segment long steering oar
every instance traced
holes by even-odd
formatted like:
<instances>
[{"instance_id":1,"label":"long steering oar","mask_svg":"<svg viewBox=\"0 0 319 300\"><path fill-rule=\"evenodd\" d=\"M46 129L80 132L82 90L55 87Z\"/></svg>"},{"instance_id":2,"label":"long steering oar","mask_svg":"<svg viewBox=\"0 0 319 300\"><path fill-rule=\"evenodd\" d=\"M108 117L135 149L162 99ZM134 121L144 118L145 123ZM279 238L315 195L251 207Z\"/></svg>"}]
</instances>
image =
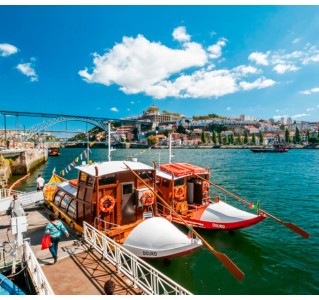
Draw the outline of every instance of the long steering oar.
<instances>
[{"instance_id":1,"label":"long steering oar","mask_svg":"<svg viewBox=\"0 0 319 300\"><path fill-rule=\"evenodd\" d=\"M263 210L259 209L259 211L268 216L272 218L278 222L282 224L288 228L292 230L301 236L305 238L309 238L309 233L305 231L299 227L292 223L286 222L283 221L270 214ZM229 195L242 202L248 205L252 204L251 203L245 200L217 185L195 174L193 174L197 177L208 182L209 184L218 189Z\"/></svg>"},{"instance_id":2,"label":"long steering oar","mask_svg":"<svg viewBox=\"0 0 319 300\"><path fill-rule=\"evenodd\" d=\"M203 238L193 229L192 230L193 234L198 237L209 250L219 259L236 278L238 280L243 280L244 276L244 274L234 263L228 256L223 253L217 251ZM183 220L173 208L171 208L169 204L150 186L133 170L126 164L124 163L127 168L140 180L154 193L158 199L160 199L164 206L166 206L170 211L174 213L187 228L191 229L189 225Z\"/></svg>"}]
</instances>

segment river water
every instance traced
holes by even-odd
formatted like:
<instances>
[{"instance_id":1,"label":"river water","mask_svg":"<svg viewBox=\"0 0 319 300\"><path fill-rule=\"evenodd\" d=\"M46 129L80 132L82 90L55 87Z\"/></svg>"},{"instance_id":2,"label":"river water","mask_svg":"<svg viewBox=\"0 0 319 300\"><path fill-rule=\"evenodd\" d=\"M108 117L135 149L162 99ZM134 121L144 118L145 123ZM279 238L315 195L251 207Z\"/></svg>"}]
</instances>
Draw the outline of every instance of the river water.
<instances>
[{"instance_id":1,"label":"river water","mask_svg":"<svg viewBox=\"0 0 319 300\"><path fill-rule=\"evenodd\" d=\"M238 150L214 149L173 149L173 162L186 162L211 169L211 181L217 184L250 202L260 201L260 208L285 222L291 222L310 233L310 239L305 239L269 217L257 225L231 233L227 232L199 232L215 250L226 254L245 274L244 280L239 282L232 275L208 249L202 248L189 255L167 261L149 261L152 265L193 293L200 295L316 295L319 291L319 150L291 150L286 153L254 153L247 149ZM42 173L46 182L50 179L53 168L56 168L57 174L83 153L84 149L76 148L62 148L60 157L49 157L48 162L37 169L21 184L15 189L33 190L37 187L35 181L38 173ZM112 152L112 160L123 160L134 154L140 161L150 165L154 160L157 164L168 162L168 150L120 149ZM107 149L91 149L90 159L94 162L107 160ZM227 196L227 202L237 207L250 210L247 206ZM63 177L71 179L77 177L77 170L73 169Z\"/></svg>"}]
</instances>

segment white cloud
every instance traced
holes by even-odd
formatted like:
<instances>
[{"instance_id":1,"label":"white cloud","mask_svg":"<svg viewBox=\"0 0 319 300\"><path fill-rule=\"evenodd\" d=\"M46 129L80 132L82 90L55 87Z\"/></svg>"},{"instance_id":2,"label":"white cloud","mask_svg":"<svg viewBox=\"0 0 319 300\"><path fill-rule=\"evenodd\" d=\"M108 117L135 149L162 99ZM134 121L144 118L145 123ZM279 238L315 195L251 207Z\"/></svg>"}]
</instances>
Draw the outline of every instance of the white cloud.
<instances>
[{"instance_id":1,"label":"white cloud","mask_svg":"<svg viewBox=\"0 0 319 300\"><path fill-rule=\"evenodd\" d=\"M268 79L264 77L263 77L258 78L258 79L251 83L243 81L239 83L239 85L243 90L247 90L256 89L254 88L260 89L264 88L269 87L275 84L276 82L271 79Z\"/></svg>"},{"instance_id":2,"label":"white cloud","mask_svg":"<svg viewBox=\"0 0 319 300\"><path fill-rule=\"evenodd\" d=\"M296 38L291 42L294 44L298 43L300 40L300 38Z\"/></svg>"},{"instance_id":3,"label":"white cloud","mask_svg":"<svg viewBox=\"0 0 319 300\"><path fill-rule=\"evenodd\" d=\"M306 111L314 111L316 109L314 108L307 108Z\"/></svg>"},{"instance_id":4,"label":"white cloud","mask_svg":"<svg viewBox=\"0 0 319 300\"><path fill-rule=\"evenodd\" d=\"M33 68L31 63L26 63L22 64L18 64L16 68L23 74L30 78L31 82L38 81L38 76Z\"/></svg>"},{"instance_id":5,"label":"white cloud","mask_svg":"<svg viewBox=\"0 0 319 300\"><path fill-rule=\"evenodd\" d=\"M312 55L310 56L305 58L302 62L304 64L308 64L312 62L319 62L319 54L314 54L316 55Z\"/></svg>"},{"instance_id":6,"label":"white cloud","mask_svg":"<svg viewBox=\"0 0 319 300\"><path fill-rule=\"evenodd\" d=\"M186 28L184 26L180 26L180 27L175 28L172 35L173 35L174 40L176 40L182 42L186 42L190 41L191 36L186 33Z\"/></svg>"},{"instance_id":7,"label":"white cloud","mask_svg":"<svg viewBox=\"0 0 319 300\"><path fill-rule=\"evenodd\" d=\"M266 52L268 53L255 52L251 53L248 58L251 61L256 62L256 64L258 64L262 65L267 66L269 65L268 58L270 51Z\"/></svg>"},{"instance_id":8,"label":"white cloud","mask_svg":"<svg viewBox=\"0 0 319 300\"><path fill-rule=\"evenodd\" d=\"M281 110L276 109L275 112L279 112Z\"/></svg>"},{"instance_id":9,"label":"white cloud","mask_svg":"<svg viewBox=\"0 0 319 300\"><path fill-rule=\"evenodd\" d=\"M135 104L135 102L133 101L129 102L132 104Z\"/></svg>"},{"instance_id":10,"label":"white cloud","mask_svg":"<svg viewBox=\"0 0 319 300\"><path fill-rule=\"evenodd\" d=\"M277 65L272 69L275 71L279 74L283 74L287 72L291 72L299 70L300 68L297 67L293 65L277 64L279 65Z\"/></svg>"},{"instance_id":11,"label":"white cloud","mask_svg":"<svg viewBox=\"0 0 319 300\"><path fill-rule=\"evenodd\" d=\"M308 116L310 116L310 114L300 113L302 114L297 114L292 116L293 119L300 118Z\"/></svg>"},{"instance_id":12,"label":"white cloud","mask_svg":"<svg viewBox=\"0 0 319 300\"><path fill-rule=\"evenodd\" d=\"M208 58L206 53L200 44L196 43L183 43L183 49L171 49L159 43L149 41L139 34L136 38L123 37L122 43L116 45L108 52L101 56L97 54L94 55L94 70L90 74L87 69L79 71L80 76L88 82L100 83L108 86L114 83L121 86L121 90L127 94L135 94L141 92L174 74L191 67L197 67L204 66Z\"/></svg>"},{"instance_id":13,"label":"white cloud","mask_svg":"<svg viewBox=\"0 0 319 300\"><path fill-rule=\"evenodd\" d=\"M231 110L231 107L227 107L226 110L229 111Z\"/></svg>"},{"instance_id":14,"label":"white cloud","mask_svg":"<svg viewBox=\"0 0 319 300\"><path fill-rule=\"evenodd\" d=\"M227 94L236 92L238 89L235 78L229 71L225 70L214 71L208 72L202 70L193 73L192 75L183 75L178 78L174 81L164 81L155 86L150 87L146 92L147 94L156 98L161 99L170 96L181 98L203 98L218 97L223 96Z\"/></svg>"},{"instance_id":15,"label":"white cloud","mask_svg":"<svg viewBox=\"0 0 319 300\"><path fill-rule=\"evenodd\" d=\"M319 87L315 87L317 88L313 88L308 90L300 91L299 93L308 95L314 93L318 93L319 91Z\"/></svg>"},{"instance_id":16,"label":"white cloud","mask_svg":"<svg viewBox=\"0 0 319 300\"><path fill-rule=\"evenodd\" d=\"M215 59L219 58L222 54L222 46L223 48L226 44L227 39L222 38L215 44L208 47L209 57L213 59Z\"/></svg>"},{"instance_id":17,"label":"white cloud","mask_svg":"<svg viewBox=\"0 0 319 300\"><path fill-rule=\"evenodd\" d=\"M0 56L4 57L9 56L18 52L18 48L10 44L4 43L5 44L0 44Z\"/></svg>"},{"instance_id":18,"label":"white cloud","mask_svg":"<svg viewBox=\"0 0 319 300\"><path fill-rule=\"evenodd\" d=\"M112 107L110 110L114 112L118 112L118 109L116 107Z\"/></svg>"},{"instance_id":19,"label":"white cloud","mask_svg":"<svg viewBox=\"0 0 319 300\"><path fill-rule=\"evenodd\" d=\"M287 115L277 115L272 117L274 118L272 119L278 120L276 119L286 118L289 116Z\"/></svg>"},{"instance_id":20,"label":"white cloud","mask_svg":"<svg viewBox=\"0 0 319 300\"><path fill-rule=\"evenodd\" d=\"M232 69L238 76L247 76L249 74L256 74L261 73L261 70L258 70L256 67L248 65L249 66L241 65Z\"/></svg>"}]
</instances>

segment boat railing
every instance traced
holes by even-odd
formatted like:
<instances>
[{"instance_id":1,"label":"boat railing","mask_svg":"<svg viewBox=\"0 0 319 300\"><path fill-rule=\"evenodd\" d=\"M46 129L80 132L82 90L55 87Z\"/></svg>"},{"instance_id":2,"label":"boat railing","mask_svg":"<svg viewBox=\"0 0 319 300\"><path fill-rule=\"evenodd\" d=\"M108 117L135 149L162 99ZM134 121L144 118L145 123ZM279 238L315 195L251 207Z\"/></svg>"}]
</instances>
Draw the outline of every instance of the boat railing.
<instances>
[{"instance_id":1,"label":"boat railing","mask_svg":"<svg viewBox=\"0 0 319 300\"><path fill-rule=\"evenodd\" d=\"M32 250L28 240L26 239L23 244L24 255L24 259L26 263L32 279L35 288L38 295L54 295L54 293L41 267L33 251Z\"/></svg>"},{"instance_id":2,"label":"boat railing","mask_svg":"<svg viewBox=\"0 0 319 300\"><path fill-rule=\"evenodd\" d=\"M121 233L121 226L117 224L105 221L96 217L94 219L94 228L95 228L100 231L107 234L111 232L113 233L112 236L120 235Z\"/></svg>"},{"instance_id":3,"label":"boat railing","mask_svg":"<svg viewBox=\"0 0 319 300\"><path fill-rule=\"evenodd\" d=\"M117 268L117 272L126 275L136 288L140 288L144 294L151 295L191 295L191 293L181 286L160 272L144 261L104 234L100 232L95 228L87 223L83 221L83 233L84 241L92 247Z\"/></svg>"}]
</instances>

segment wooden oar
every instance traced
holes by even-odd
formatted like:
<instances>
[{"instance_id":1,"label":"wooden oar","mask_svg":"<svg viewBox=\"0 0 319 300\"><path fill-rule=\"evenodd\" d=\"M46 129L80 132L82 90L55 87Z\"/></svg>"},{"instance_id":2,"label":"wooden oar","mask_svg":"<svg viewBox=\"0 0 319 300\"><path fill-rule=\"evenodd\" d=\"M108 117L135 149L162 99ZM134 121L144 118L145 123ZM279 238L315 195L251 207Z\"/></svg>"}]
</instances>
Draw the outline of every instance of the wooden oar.
<instances>
[{"instance_id":1,"label":"wooden oar","mask_svg":"<svg viewBox=\"0 0 319 300\"><path fill-rule=\"evenodd\" d=\"M286 222L283 221L270 214L263 210L259 209L259 211L268 216L287 227L301 236L305 238L309 238L310 234L299 227L292 223ZM245 200L217 185L195 174L193 174L197 177L208 182L209 184L218 189L229 195L242 202L250 206L251 203Z\"/></svg>"},{"instance_id":2,"label":"wooden oar","mask_svg":"<svg viewBox=\"0 0 319 300\"><path fill-rule=\"evenodd\" d=\"M244 276L244 274L235 264L228 256L223 253L217 251L202 237L193 229L192 230L193 234L198 237L207 248L220 260L235 277L238 280L243 280ZM158 199L160 199L164 206L166 206L170 211L174 213L187 228L191 229L190 225L188 225L170 205L150 186L133 170L126 164L124 163L127 168L140 180L155 194Z\"/></svg>"}]
</instances>

